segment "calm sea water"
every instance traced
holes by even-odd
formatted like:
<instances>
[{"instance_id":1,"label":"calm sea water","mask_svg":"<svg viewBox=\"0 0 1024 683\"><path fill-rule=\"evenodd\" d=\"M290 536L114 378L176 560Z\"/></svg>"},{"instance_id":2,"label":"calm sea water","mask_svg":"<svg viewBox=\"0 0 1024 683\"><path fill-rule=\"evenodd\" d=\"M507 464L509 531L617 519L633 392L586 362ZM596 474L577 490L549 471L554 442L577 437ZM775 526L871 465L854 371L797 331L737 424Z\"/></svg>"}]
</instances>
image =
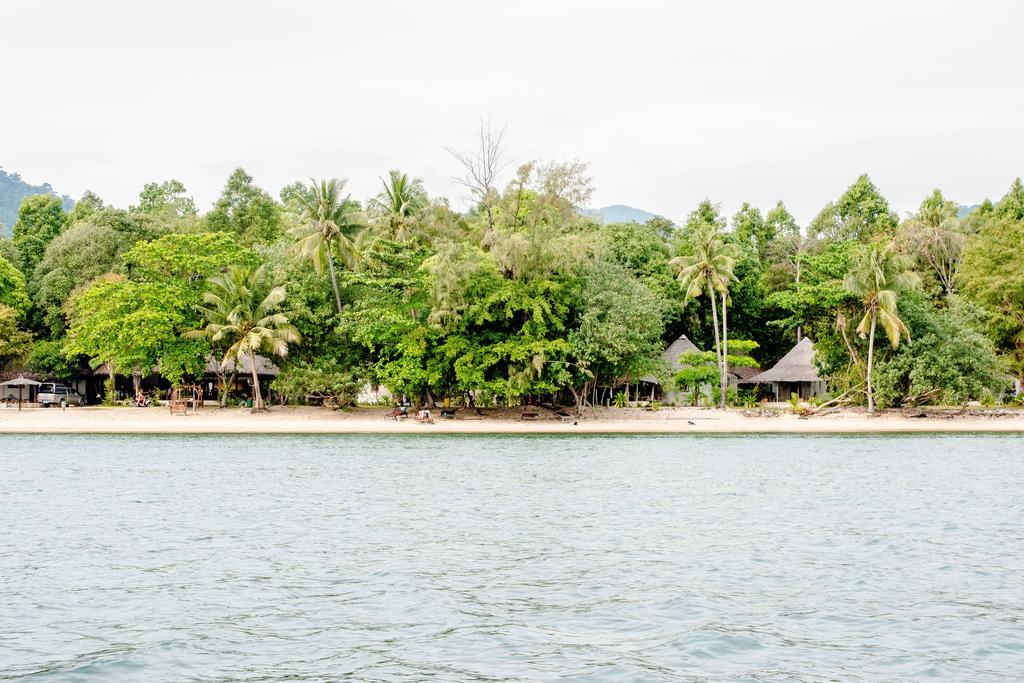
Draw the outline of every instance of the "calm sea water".
<instances>
[{"instance_id":1,"label":"calm sea water","mask_svg":"<svg viewBox=\"0 0 1024 683\"><path fill-rule=\"evenodd\" d=\"M0 448L0 679L50 681L488 680L872 680L887 679L1012 680L1024 678L1024 438L1012 436L830 437L107 437L2 436Z\"/></svg>"}]
</instances>

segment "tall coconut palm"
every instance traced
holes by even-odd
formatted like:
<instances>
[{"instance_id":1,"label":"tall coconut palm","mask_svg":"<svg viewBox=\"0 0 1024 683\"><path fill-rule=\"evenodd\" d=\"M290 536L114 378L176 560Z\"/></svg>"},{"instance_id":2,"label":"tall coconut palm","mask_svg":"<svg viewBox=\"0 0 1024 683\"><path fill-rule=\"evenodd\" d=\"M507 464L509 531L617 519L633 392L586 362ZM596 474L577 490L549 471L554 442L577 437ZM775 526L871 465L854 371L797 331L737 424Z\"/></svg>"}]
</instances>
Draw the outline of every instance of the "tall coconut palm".
<instances>
[{"instance_id":1,"label":"tall coconut palm","mask_svg":"<svg viewBox=\"0 0 1024 683\"><path fill-rule=\"evenodd\" d=\"M358 259L358 252L352 237L363 225L362 215L357 206L348 195L342 196L345 180L331 179L311 180L309 192L298 193L297 199L301 208L301 223L289 231L296 240L292 253L311 262L318 274L322 273L325 261L329 269L331 284L338 313L341 313L342 307L335 269L334 251L337 251L342 260L352 267Z\"/></svg>"},{"instance_id":2,"label":"tall coconut palm","mask_svg":"<svg viewBox=\"0 0 1024 683\"><path fill-rule=\"evenodd\" d=\"M707 294L711 304L715 338L716 356L719 373L720 385L719 408L725 409L727 385L727 350L725 346L727 342L726 310L729 283L738 280L734 274L735 260L731 246L726 244L715 226L706 226L695 230L693 237L693 254L674 258L671 263L678 271L678 280L685 293L685 301ZM717 295L721 296L723 327L719 329Z\"/></svg>"},{"instance_id":3,"label":"tall coconut palm","mask_svg":"<svg viewBox=\"0 0 1024 683\"><path fill-rule=\"evenodd\" d=\"M893 348L897 348L902 338L911 339L909 330L898 314L897 298L899 292L917 286L918 277L909 270L909 259L894 252L891 245L870 245L857 255L844 281L844 289L863 300L865 313L857 328L859 336L868 340L866 387L869 414L875 411L872 382L875 334L878 324L882 327Z\"/></svg>"},{"instance_id":4,"label":"tall coconut palm","mask_svg":"<svg viewBox=\"0 0 1024 683\"><path fill-rule=\"evenodd\" d=\"M390 170L388 180L381 179L383 186L382 191L368 203L368 208L377 222L377 229L384 237L403 243L412 237L423 211L429 205L429 199L421 179L413 178L397 170Z\"/></svg>"},{"instance_id":5,"label":"tall coconut palm","mask_svg":"<svg viewBox=\"0 0 1024 683\"><path fill-rule=\"evenodd\" d=\"M258 411L264 408L257 370L256 357L258 353L268 353L283 357L288 354L288 345L300 342L300 335L279 309L286 297L284 286L271 286L264 267L254 268L232 265L222 274L209 279L208 288L203 297L205 305L199 308L207 320L205 328L186 333L190 337L206 337L213 343L227 347L221 362L222 368L232 361L239 368L241 358L248 359L252 376L254 409Z\"/></svg>"}]
</instances>

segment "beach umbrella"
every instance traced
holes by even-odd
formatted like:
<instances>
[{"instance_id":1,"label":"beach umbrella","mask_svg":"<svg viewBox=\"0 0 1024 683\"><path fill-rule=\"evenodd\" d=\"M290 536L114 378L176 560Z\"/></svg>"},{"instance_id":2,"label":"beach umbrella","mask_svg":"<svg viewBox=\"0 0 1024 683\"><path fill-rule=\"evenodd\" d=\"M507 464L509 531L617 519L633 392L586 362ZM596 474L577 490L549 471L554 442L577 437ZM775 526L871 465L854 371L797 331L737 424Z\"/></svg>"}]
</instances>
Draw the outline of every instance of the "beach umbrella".
<instances>
[{"instance_id":1,"label":"beach umbrella","mask_svg":"<svg viewBox=\"0 0 1024 683\"><path fill-rule=\"evenodd\" d=\"M25 378L23 375L15 379L0 383L0 387L18 387L19 398L18 399L18 408L21 412L22 404L22 392L24 387L39 386L41 383L37 381Z\"/></svg>"}]
</instances>

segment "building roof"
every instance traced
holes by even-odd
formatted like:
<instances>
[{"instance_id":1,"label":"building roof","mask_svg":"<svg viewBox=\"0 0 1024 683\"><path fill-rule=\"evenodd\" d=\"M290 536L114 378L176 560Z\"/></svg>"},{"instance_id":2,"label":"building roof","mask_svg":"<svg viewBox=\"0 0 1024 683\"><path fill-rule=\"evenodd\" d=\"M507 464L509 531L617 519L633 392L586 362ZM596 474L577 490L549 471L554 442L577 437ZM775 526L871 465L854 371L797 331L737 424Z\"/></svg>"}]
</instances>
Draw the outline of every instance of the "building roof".
<instances>
[{"instance_id":1,"label":"building roof","mask_svg":"<svg viewBox=\"0 0 1024 683\"><path fill-rule=\"evenodd\" d=\"M257 374L267 376L275 376L279 373L279 369L274 363L264 356L260 355L255 355ZM220 363L213 355L207 356L206 372L213 374L217 374L220 369ZM237 372L244 375L251 374L251 364L248 356L241 356L239 366ZM224 367L224 371L229 374L235 371L235 363L229 360Z\"/></svg>"},{"instance_id":2,"label":"building roof","mask_svg":"<svg viewBox=\"0 0 1024 683\"><path fill-rule=\"evenodd\" d=\"M815 349L812 341L805 336L784 356L772 367L766 371L741 381L746 384L778 382L817 382L822 381L814 362Z\"/></svg>"},{"instance_id":3,"label":"building roof","mask_svg":"<svg viewBox=\"0 0 1024 683\"><path fill-rule=\"evenodd\" d=\"M256 355L257 374L264 376L275 376L279 374L279 368L269 359L261 355ZM216 374L220 371L220 362L212 355L208 355L206 359L205 373ZM248 357L242 357L237 373L245 375L251 374L251 364ZM95 370L95 374L106 376L110 374L108 365L104 364ZM232 360L225 365L225 373L230 374L235 371L235 364ZM159 365L153 368L153 374L159 374L160 370Z\"/></svg>"},{"instance_id":4,"label":"building roof","mask_svg":"<svg viewBox=\"0 0 1024 683\"><path fill-rule=\"evenodd\" d=\"M739 380L744 381L749 379L763 372L763 369L758 367L740 366L729 365L729 372Z\"/></svg>"},{"instance_id":5,"label":"building roof","mask_svg":"<svg viewBox=\"0 0 1024 683\"><path fill-rule=\"evenodd\" d=\"M683 366L678 359L681 354L701 351L684 334L669 345L662 354L662 358L670 367L673 374L677 373ZM639 379L639 381L655 384L660 384L662 381L652 375L648 375Z\"/></svg>"}]
</instances>

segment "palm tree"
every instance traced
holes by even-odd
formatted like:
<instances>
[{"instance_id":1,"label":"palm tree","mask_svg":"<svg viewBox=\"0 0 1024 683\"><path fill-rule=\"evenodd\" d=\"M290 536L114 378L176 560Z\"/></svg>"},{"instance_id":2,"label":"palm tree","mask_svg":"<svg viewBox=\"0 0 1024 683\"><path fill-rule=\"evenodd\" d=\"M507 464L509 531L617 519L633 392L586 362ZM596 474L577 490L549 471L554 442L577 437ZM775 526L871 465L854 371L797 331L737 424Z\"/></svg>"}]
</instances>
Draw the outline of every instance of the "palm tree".
<instances>
[{"instance_id":1,"label":"palm tree","mask_svg":"<svg viewBox=\"0 0 1024 683\"><path fill-rule=\"evenodd\" d=\"M422 212L430 203L421 178L412 178L397 170L390 170L388 180L381 179L384 188L376 198L370 200L367 207L378 221L378 228L385 236L398 242L403 242L411 238Z\"/></svg>"},{"instance_id":2,"label":"palm tree","mask_svg":"<svg viewBox=\"0 0 1024 683\"><path fill-rule=\"evenodd\" d=\"M727 339L726 310L729 283L738 280L734 274L735 260L731 246L725 244L716 226L707 225L696 229L693 235L693 254L672 259L672 265L678 269L678 279L686 294L685 303L706 293L711 303L715 335L716 357L719 370L720 387L719 408L725 409L727 382L727 363L725 359ZM721 296L723 326L719 330L716 293Z\"/></svg>"},{"instance_id":3,"label":"palm tree","mask_svg":"<svg viewBox=\"0 0 1024 683\"><path fill-rule=\"evenodd\" d=\"M227 347L221 362L222 367L233 361L237 369L240 358L248 358L251 368L253 388L254 409L258 411L264 408L257 370L256 357L260 352L271 353L283 357L288 354L288 344L301 342L300 335L279 309L286 297L285 286L271 287L263 267L255 268L232 265L221 275L210 278L208 291L202 296L206 305L199 308L207 320L207 327L186 333L191 338L205 337L215 344L219 343Z\"/></svg>"},{"instance_id":4,"label":"palm tree","mask_svg":"<svg viewBox=\"0 0 1024 683\"><path fill-rule=\"evenodd\" d=\"M895 253L890 245L871 245L858 254L844 281L844 289L862 299L866 312L856 329L860 337L868 339L866 386L869 413L875 412L872 384L875 333L877 326L881 325L893 348L897 348L903 336L910 341L910 331L898 315L897 300L899 291L915 287L918 281L917 276L909 271L909 260L905 257Z\"/></svg>"},{"instance_id":5,"label":"palm tree","mask_svg":"<svg viewBox=\"0 0 1024 683\"><path fill-rule=\"evenodd\" d=\"M352 268L358 258L358 252L351 236L364 224L357 206L348 196L342 197L345 181L331 178L318 181L311 179L310 191L299 193L297 199L301 207L301 224L289 231L296 241L292 251L298 256L311 262L318 274L322 274L324 262L328 265L332 288L338 313L341 313L342 307L335 269L334 250L337 249L342 259Z\"/></svg>"},{"instance_id":6,"label":"palm tree","mask_svg":"<svg viewBox=\"0 0 1024 683\"><path fill-rule=\"evenodd\" d=\"M923 264L931 267L947 294L953 294L956 285L955 281L967 238L957 214L957 206L951 202L943 200L941 194L937 190L922 206L918 213L901 226L899 238L910 253L915 254Z\"/></svg>"}]
</instances>

